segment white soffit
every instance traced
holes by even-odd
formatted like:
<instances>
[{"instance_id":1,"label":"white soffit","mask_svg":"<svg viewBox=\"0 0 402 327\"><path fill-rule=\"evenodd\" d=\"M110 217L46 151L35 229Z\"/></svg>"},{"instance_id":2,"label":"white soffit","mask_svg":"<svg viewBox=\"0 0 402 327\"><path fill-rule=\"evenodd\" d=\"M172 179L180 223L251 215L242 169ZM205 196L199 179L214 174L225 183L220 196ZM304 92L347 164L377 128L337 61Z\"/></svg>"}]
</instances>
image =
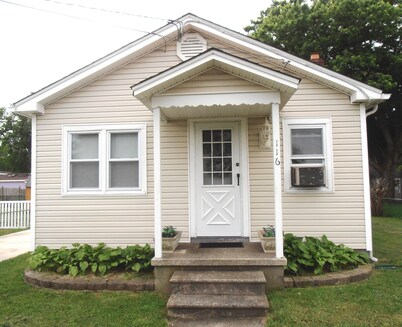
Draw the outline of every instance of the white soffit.
<instances>
[{"instance_id":1,"label":"white soffit","mask_svg":"<svg viewBox=\"0 0 402 327\"><path fill-rule=\"evenodd\" d=\"M150 78L132 86L133 95L142 102L150 109L152 109L152 97L160 94L169 89L193 78L212 68L217 68L223 71L267 88L267 92L275 91L287 95L283 99L289 99L296 90L300 81L299 79L287 75L259 65L249 61L228 54L216 49L210 49L202 54L188 60L180 64Z\"/></svg>"}]
</instances>

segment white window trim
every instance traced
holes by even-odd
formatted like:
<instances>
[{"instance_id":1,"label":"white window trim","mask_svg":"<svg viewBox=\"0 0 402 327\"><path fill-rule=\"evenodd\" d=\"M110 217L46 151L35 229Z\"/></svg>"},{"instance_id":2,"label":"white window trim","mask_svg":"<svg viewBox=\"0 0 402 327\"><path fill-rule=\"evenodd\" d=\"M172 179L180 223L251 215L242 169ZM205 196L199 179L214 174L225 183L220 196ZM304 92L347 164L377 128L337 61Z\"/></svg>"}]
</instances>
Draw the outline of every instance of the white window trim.
<instances>
[{"instance_id":1,"label":"white window trim","mask_svg":"<svg viewBox=\"0 0 402 327\"><path fill-rule=\"evenodd\" d=\"M62 125L62 196L95 195L143 195L147 194L147 169L146 146L146 123L138 123L134 124L123 124L79 125ZM109 142L109 134L116 132L138 132L139 154L139 187L134 189L120 188L108 188L108 179L109 171L107 167L108 163L108 152L110 147ZM70 171L68 166L70 155L70 135L73 133L99 133L99 189L69 189L69 175Z\"/></svg>"},{"instance_id":2,"label":"white window trim","mask_svg":"<svg viewBox=\"0 0 402 327\"><path fill-rule=\"evenodd\" d=\"M333 159L332 134L332 123L331 118L284 118L282 122L283 126L284 159L284 191L288 193L313 193L334 192L334 182ZM300 127L303 128L323 128L325 167L325 186L319 187L292 187L291 182L291 129Z\"/></svg>"}]
</instances>

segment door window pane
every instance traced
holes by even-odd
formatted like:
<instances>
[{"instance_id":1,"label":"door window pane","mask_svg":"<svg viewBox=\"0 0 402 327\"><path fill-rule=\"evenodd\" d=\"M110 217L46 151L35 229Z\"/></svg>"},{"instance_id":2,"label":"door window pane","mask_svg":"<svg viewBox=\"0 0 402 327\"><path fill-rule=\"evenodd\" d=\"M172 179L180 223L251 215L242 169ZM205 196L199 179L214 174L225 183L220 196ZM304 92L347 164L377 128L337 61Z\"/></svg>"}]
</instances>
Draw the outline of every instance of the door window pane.
<instances>
[{"instance_id":1,"label":"door window pane","mask_svg":"<svg viewBox=\"0 0 402 327\"><path fill-rule=\"evenodd\" d=\"M70 188L99 188L99 162L70 162Z\"/></svg>"},{"instance_id":2,"label":"door window pane","mask_svg":"<svg viewBox=\"0 0 402 327\"><path fill-rule=\"evenodd\" d=\"M224 143L223 146L223 156L231 156L232 154L231 147L231 143Z\"/></svg>"},{"instance_id":3,"label":"door window pane","mask_svg":"<svg viewBox=\"0 0 402 327\"><path fill-rule=\"evenodd\" d=\"M227 171L232 171L232 158L224 158L223 161L223 170L229 172Z\"/></svg>"},{"instance_id":4,"label":"door window pane","mask_svg":"<svg viewBox=\"0 0 402 327\"><path fill-rule=\"evenodd\" d=\"M212 135L213 133L213 142L219 142L221 141L222 131L220 130L213 130Z\"/></svg>"},{"instance_id":5,"label":"door window pane","mask_svg":"<svg viewBox=\"0 0 402 327\"><path fill-rule=\"evenodd\" d=\"M220 143L214 143L213 146L213 156L215 157L220 156L218 157L222 156L222 144Z\"/></svg>"},{"instance_id":6,"label":"door window pane","mask_svg":"<svg viewBox=\"0 0 402 327\"><path fill-rule=\"evenodd\" d=\"M203 157L211 157L211 144L207 143L208 144L203 144Z\"/></svg>"},{"instance_id":7,"label":"door window pane","mask_svg":"<svg viewBox=\"0 0 402 327\"><path fill-rule=\"evenodd\" d=\"M223 130L223 141L229 141L230 143L231 139L231 130Z\"/></svg>"},{"instance_id":8,"label":"door window pane","mask_svg":"<svg viewBox=\"0 0 402 327\"><path fill-rule=\"evenodd\" d=\"M213 171L216 172L222 172L222 159L220 158L214 158L213 161Z\"/></svg>"},{"instance_id":9,"label":"door window pane","mask_svg":"<svg viewBox=\"0 0 402 327\"><path fill-rule=\"evenodd\" d=\"M98 159L98 142L99 134L81 134L75 133L71 135L71 159Z\"/></svg>"},{"instance_id":10,"label":"door window pane","mask_svg":"<svg viewBox=\"0 0 402 327\"><path fill-rule=\"evenodd\" d=\"M210 172L212 169L211 159L210 158L206 158L206 160L204 157L203 162L203 171L206 172Z\"/></svg>"},{"instance_id":11,"label":"door window pane","mask_svg":"<svg viewBox=\"0 0 402 327\"><path fill-rule=\"evenodd\" d=\"M232 185L232 173L224 173L224 185Z\"/></svg>"},{"instance_id":12,"label":"door window pane","mask_svg":"<svg viewBox=\"0 0 402 327\"><path fill-rule=\"evenodd\" d=\"M213 176L213 185L222 185L222 173L214 173Z\"/></svg>"},{"instance_id":13,"label":"door window pane","mask_svg":"<svg viewBox=\"0 0 402 327\"><path fill-rule=\"evenodd\" d=\"M110 140L111 152L110 156L112 159L125 158L129 158L134 159L138 158L138 133L112 133L110 136Z\"/></svg>"},{"instance_id":14,"label":"door window pane","mask_svg":"<svg viewBox=\"0 0 402 327\"><path fill-rule=\"evenodd\" d=\"M211 185L212 183L212 174L210 173L204 173L203 176L203 185Z\"/></svg>"},{"instance_id":15,"label":"door window pane","mask_svg":"<svg viewBox=\"0 0 402 327\"><path fill-rule=\"evenodd\" d=\"M203 133L203 142L211 142L211 132L213 131L209 130L204 130Z\"/></svg>"},{"instance_id":16,"label":"door window pane","mask_svg":"<svg viewBox=\"0 0 402 327\"><path fill-rule=\"evenodd\" d=\"M132 161L126 162L118 161L116 162L110 162L110 166L109 187L112 188L135 188L139 187L139 165L138 161Z\"/></svg>"}]
</instances>

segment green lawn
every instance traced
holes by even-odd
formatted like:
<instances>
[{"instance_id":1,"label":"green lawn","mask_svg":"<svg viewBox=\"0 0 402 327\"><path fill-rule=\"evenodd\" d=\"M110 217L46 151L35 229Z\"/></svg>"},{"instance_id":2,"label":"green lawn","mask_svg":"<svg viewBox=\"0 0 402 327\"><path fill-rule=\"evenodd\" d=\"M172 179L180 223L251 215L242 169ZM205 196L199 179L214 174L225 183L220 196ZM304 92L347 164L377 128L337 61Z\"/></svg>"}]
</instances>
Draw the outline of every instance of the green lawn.
<instances>
[{"instance_id":1,"label":"green lawn","mask_svg":"<svg viewBox=\"0 0 402 327\"><path fill-rule=\"evenodd\" d=\"M27 326L31 327L64 326L68 327L79 326L91 327L96 326L133 326L140 327L147 326L151 327L160 326L166 326L165 317L165 310L166 300L152 292L135 293L131 292L109 292L59 291L35 288L25 284L22 277L29 255L26 254L0 263L0 327L6 327Z\"/></svg>"},{"instance_id":2,"label":"green lawn","mask_svg":"<svg viewBox=\"0 0 402 327\"><path fill-rule=\"evenodd\" d=\"M0 229L0 236L2 236L18 232L26 230L24 229ZM0 327L2 327L1 325Z\"/></svg>"},{"instance_id":3,"label":"green lawn","mask_svg":"<svg viewBox=\"0 0 402 327\"><path fill-rule=\"evenodd\" d=\"M268 296L271 308L266 326L362 326L402 326L402 269L390 271L383 271L375 270L373 276L367 281L340 286L333 286L317 288L288 289L271 293ZM390 218L373 218L374 255L379 259L379 264L388 263L386 264L402 265L402 219Z\"/></svg>"},{"instance_id":4,"label":"green lawn","mask_svg":"<svg viewBox=\"0 0 402 327\"><path fill-rule=\"evenodd\" d=\"M22 277L28 255L22 256L0 263L0 327L33 326L45 327L50 326L150 326L155 327L166 326L166 299L152 292L140 293L118 292L100 292L58 291L34 288L25 284ZM271 308L266 326L402 326L402 270L386 271L376 270L370 280L348 285L300 289L290 289L270 293L268 296ZM381 263L402 264L402 219L386 218L373 218L375 256L379 258Z\"/></svg>"}]
</instances>

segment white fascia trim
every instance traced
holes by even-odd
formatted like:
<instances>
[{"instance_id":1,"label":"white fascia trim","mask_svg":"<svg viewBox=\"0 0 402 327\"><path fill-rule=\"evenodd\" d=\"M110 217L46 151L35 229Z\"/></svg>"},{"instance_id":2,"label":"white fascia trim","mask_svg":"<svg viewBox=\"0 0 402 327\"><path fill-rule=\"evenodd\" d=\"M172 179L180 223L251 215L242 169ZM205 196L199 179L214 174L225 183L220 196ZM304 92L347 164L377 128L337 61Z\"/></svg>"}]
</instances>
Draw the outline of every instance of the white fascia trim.
<instances>
[{"instance_id":1,"label":"white fascia trim","mask_svg":"<svg viewBox=\"0 0 402 327\"><path fill-rule=\"evenodd\" d=\"M191 107L206 106L221 105L219 106L230 105L246 105L261 104L280 103L280 93L276 91L268 91L266 92L220 93L195 94L197 95L190 94L182 95L168 95L152 96L151 108L161 107L159 108L181 107L189 106Z\"/></svg>"},{"instance_id":2,"label":"white fascia trim","mask_svg":"<svg viewBox=\"0 0 402 327\"><path fill-rule=\"evenodd\" d=\"M367 101L371 99L382 99L381 97L382 91L359 82L337 73L331 71L331 74L320 70L326 68L314 67L310 67L305 60L286 53L280 50L274 51L267 49L268 45L265 46L261 44L254 44L253 40L242 40L242 35L231 33L232 31L225 29L227 33L217 30L216 27L208 26L206 22L201 22L191 19L187 24L195 29L202 30L208 33L216 35L216 36L238 44L249 49L278 60L282 61L286 67L292 66L295 68L303 70L309 73L325 79L346 88L350 90L351 95L357 93L355 97L361 101ZM362 94L364 98L360 98ZM360 91L364 88L363 92Z\"/></svg>"},{"instance_id":3,"label":"white fascia trim","mask_svg":"<svg viewBox=\"0 0 402 327\"><path fill-rule=\"evenodd\" d=\"M34 114L31 121L31 212L30 231L31 229L30 250L33 251L36 246L36 173L37 169L36 165L37 151L36 152L37 146L37 118Z\"/></svg>"},{"instance_id":4,"label":"white fascia trim","mask_svg":"<svg viewBox=\"0 0 402 327\"><path fill-rule=\"evenodd\" d=\"M68 76L55 83L37 92L30 97L20 100L14 104L14 110L24 112L37 112L44 113L44 108L43 104L46 104L46 100L55 94L73 86L83 80L91 77L92 76L101 75L102 70L106 69L112 65L124 60L124 59L138 51L160 40L164 41L162 37L166 37L173 33L177 33L176 25L170 24L158 31L158 35L152 34L145 39L140 39L134 42L135 44L127 46L109 55L104 59L100 59L101 62L97 61Z\"/></svg>"},{"instance_id":5,"label":"white fascia trim","mask_svg":"<svg viewBox=\"0 0 402 327\"><path fill-rule=\"evenodd\" d=\"M157 86L175 79L181 75L198 68L203 68L202 72L211 67L216 66L224 70L226 69L218 64L221 63L253 74L265 79L273 81L283 86L289 87L296 90L300 81L299 79L286 75L241 59L221 52L212 50L192 60L180 64L176 67L171 69L137 85L132 87L133 95L138 98L141 98L141 95L152 89L157 87ZM199 74L200 72L195 73Z\"/></svg>"},{"instance_id":6,"label":"white fascia trim","mask_svg":"<svg viewBox=\"0 0 402 327\"><path fill-rule=\"evenodd\" d=\"M366 247L367 252L373 251L372 234L371 208L370 187L369 167L368 144L367 136L366 113L366 109L364 104L361 104L360 107L361 131L362 153L363 182L364 198L364 209L365 225Z\"/></svg>"}]
</instances>

